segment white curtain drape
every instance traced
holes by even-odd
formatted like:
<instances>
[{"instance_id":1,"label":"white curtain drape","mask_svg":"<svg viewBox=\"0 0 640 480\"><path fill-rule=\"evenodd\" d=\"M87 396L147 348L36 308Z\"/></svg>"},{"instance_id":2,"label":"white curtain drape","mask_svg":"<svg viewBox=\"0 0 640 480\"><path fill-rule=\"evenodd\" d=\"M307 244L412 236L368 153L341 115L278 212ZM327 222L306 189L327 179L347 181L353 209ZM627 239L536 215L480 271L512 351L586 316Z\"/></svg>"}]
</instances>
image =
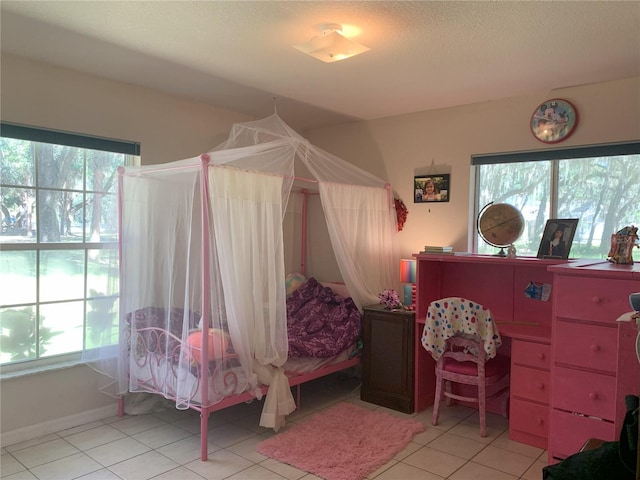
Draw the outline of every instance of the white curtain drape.
<instances>
[{"instance_id":1,"label":"white curtain drape","mask_svg":"<svg viewBox=\"0 0 640 480\"><path fill-rule=\"evenodd\" d=\"M222 285L228 330L236 352L239 356L252 390L257 391L259 371L263 384L275 383L285 375L280 368L287 359L288 348L286 326L284 254L282 225L287 195L283 202L282 177L273 175L226 168L211 168L209 176L210 206L212 219L213 265L219 265L217 269L211 269L213 283ZM284 388L269 389L268 395L278 400L267 399L266 405L276 409L263 414L262 426L278 428L286 415L296 408L287 383ZM269 364L276 369L267 371Z\"/></svg>"},{"instance_id":2,"label":"white curtain drape","mask_svg":"<svg viewBox=\"0 0 640 480\"><path fill-rule=\"evenodd\" d=\"M320 195L331 241L341 274L354 301L359 308L365 305L379 303L378 293L395 285L394 225L390 211L388 190L370 187L320 182L319 187Z\"/></svg>"}]
</instances>

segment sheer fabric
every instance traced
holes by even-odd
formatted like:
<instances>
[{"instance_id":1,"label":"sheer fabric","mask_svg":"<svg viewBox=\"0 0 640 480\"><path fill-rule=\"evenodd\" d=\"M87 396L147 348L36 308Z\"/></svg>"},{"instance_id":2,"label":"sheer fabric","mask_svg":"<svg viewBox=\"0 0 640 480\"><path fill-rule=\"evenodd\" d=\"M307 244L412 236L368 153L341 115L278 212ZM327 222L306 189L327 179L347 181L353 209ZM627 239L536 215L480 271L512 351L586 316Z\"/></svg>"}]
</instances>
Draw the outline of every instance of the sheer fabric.
<instances>
[{"instance_id":1,"label":"sheer fabric","mask_svg":"<svg viewBox=\"0 0 640 480\"><path fill-rule=\"evenodd\" d=\"M363 186L323 183L319 185L321 199L333 248L341 274L354 302L360 308L365 305L375 304L379 302L378 293L392 285L389 280L393 278L395 264L387 260L395 258L393 237L395 225L389 210L388 190Z\"/></svg>"},{"instance_id":2,"label":"sheer fabric","mask_svg":"<svg viewBox=\"0 0 640 480\"><path fill-rule=\"evenodd\" d=\"M208 407L242 391L260 397L259 384L271 384L261 425L277 428L295 407L282 366L287 358L283 221L294 179L300 170L313 176L318 184L331 239L344 281L358 306L377 302L377 292L395 284L394 223L389 191L383 181L315 147L288 127L276 114L266 119L234 126L228 140L207 154L208 162L198 157L167 164L124 168L120 174L121 244L120 286L120 320L109 339L99 348L85 352L84 359L111 379L111 393L153 392L175 401L177 408Z\"/></svg>"}]
</instances>

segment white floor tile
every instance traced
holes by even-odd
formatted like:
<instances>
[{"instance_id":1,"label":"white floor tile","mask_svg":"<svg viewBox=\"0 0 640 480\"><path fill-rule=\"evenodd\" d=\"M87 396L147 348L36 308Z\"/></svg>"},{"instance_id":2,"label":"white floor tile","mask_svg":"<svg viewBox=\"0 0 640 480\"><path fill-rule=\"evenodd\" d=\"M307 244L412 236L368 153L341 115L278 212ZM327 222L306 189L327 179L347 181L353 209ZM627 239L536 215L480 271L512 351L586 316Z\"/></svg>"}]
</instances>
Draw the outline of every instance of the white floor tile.
<instances>
[{"instance_id":1,"label":"white floor tile","mask_svg":"<svg viewBox=\"0 0 640 480\"><path fill-rule=\"evenodd\" d=\"M6 477L2 476L2 480L38 480L36 476L33 475L30 471L26 470L24 470L24 471L13 474Z\"/></svg>"},{"instance_id":2,"label":"white floor tile","mask_svg":"<svg viewBox=\"0 0 640 480\"><path fill-rule=\"evenodd\" d=\"M101 421L96 421L90 423L71 428L64 430L60 432L57 432L60 437L67 437L71 435L95 428L106 424Z\"/></svg>"},{"instance_id":3,"label":"white floor tile","mask_svg":"<svg viewBox=\"0 0 640 480\"><path fill-rule=\"evenodd\" d=\"M151 448L158 448L194 435L192 433L170 424L164 424L131 436L135 439Z\"/></svg>"},{"instance_id":4,"label":"white floor tile","mask_svg":"<svg viewBox=\"0 0 640 480\"><path fill-rule=\"evenodd\" d=\"M536 460L529 468L521 478L524 480L539 480L543 477L542 470L547 464L547 460Z\"/></svg>"},{"instance_id":5,"label":"white floor tile","mask_svg":"<svg viewBox=\"0 0 640 480\"><path fill-rule=\"evenodd\" d=\"M418 468L402 463L397 463L397 464L376 476L368 476L367 478L378 480L440 480L444 478L435 474L430 473Z\"/></svg>"},{"instance_id":6,"label":"white floor tile","mask_svg":"<svg viewBox=\"0 0 640 480\"><path fill-rule=\"evenodd\" d=\"M28 448L60 438L60 436L54 433L22 442L7 446L5 446L6 451L11 453L22 449Z\"/></svg>"},{"instance_id":7,"label":"white floor tile","mask_svg":"<svg viewBox=\"0 0 640 480\"><path fill-rule=\"evenodd\" d=\"M377 477L377 476L390 469L399 463L400 463L398 460L392 459L385 464L369 474L368 474L367 478L371 478L372 479Z\"/></svg>"},{"instance_id":8,"label":"white floor tile","mask_svg":"<svg viewBox=\"0 0 640 480\"><path fill-rule=\"evenodd\" d=\"M193 471L208 480L219 480L224 479L248 468L253 465L251 462L231 452L225 450L221 450L209 455L208 461L203 462L199 460L186 464L185 467Z\"/></svg>"},{"instance_id":9,"label":"white floor tile","mask_svg":"<svg viewBox=\"0 0 640 480\"><path fill-rule=\"evenodd\" d=\"M124 480L145 480L174 469L179 466L176 462L154 451L151 451L122 462L108 468Z\"/></svg>"},{"instance_id":10,"label":"white floor tile","mask_svg":"<svg viewBox=\"0 0 640 480\"><path fill-rule=\"evenodd\" d=\"M102 424L100 426L64 437L64 439L81 450L86 450L127 437L123 432L111 426Z\"/></svg>"},{"instance_id":11,"label":"white floor tile","mask_svg":"<svg viewBox=\"0 0 640 480\"><path fill-rule=\"evenodd\" d=\"M110 425L128 435L133 435L167 423L153 415L136 415L134 416L126 416L119 420L109 424Z\"/></svg>"},{"instance_id":12,"label":"white floor tile","mask_svg":"<svg viewBox=\"0 0 640 480\"><path fill-rule=\"evenodd\" d=\"M449 480L518 480L518 477L510 474L493 469L489 467L471 462L468 462L449 477Z\"/></svg>"},{"instance_id":13,"label":"white floor tile","mask_svg":"<svg viewBox=\"0 0 640 480\"><path fill-rule=\"evenodd\" d=\"M59 437L56 437L56 439L28 448L15 451L12 454L18 461L30 469L62 458L67 457L80 452L77 448Z\"/></svg>"},{"instance_id":14,"label":"white floor tile","mask_svg":"<svg viewBox=\"0 0 640 480\"><path fill-rule=\"evenodd\" d=\"M231 423L229 423L209 430L208 438L209 442L213 443L222 447L227 447L257 435L256 433L237 426Z\"/></svg>"},{"instance_id":15,"label":"white floor tile","mask_svg":"<svg viewBox=\"0 0 640 480\"><path fill-rule=\"evenodd\" d=\"M429 447L447 453L463 458L468 460L472 458L488 445L476 440L446 432L428 444Z\"/></svg>"},{"instance_id":16,"label":"white floor tile","mask_svg":"<svg viewBox=\"0 0 640 480\"><path fill-rule=\"evenodd\" d=\"M413 437L412 442L417 443L424 446L445 433L443 430L436 429L429 424L424 432L418 434Z\"/></svg>"},{"instance_id":17,"label":"white floor tile","mask_svg":"<svg viewBox=\"0 0 640 480\"><path fill-rule=\"evenodd\" d=\"M254 465L234 475L227 477L227 480L284 480L283 477L259 465Z\"/></svg>"},{"instance_id":18,"label":"white floor tile","mask_svg":"<svg viewBox=\"0 0 640 480\"><path fill-rule=\"evenodd\" d=\"M40 480L70 480L87 474L102 469L102 466L83 453L79 453L30 469L30 471Z\"/></svg>"},{"instance_id":19,"label":"white floor tile","mask_svg":"<svg viewBox=\"0 0 640 480\"><path fill-rule=\"evenodd\" d=\"M4 478L6 476L11 475L18 472L26 470L26 467L16 460L14 457L7 453L0 455L0 477Z\"/></svg>"},{"instance_id":20,"label":"white floor tile","mask_svg":"<svg viewBox=\"0 0 640 480\"><path fill-rule=\"evenodd\" d=\"M109 470L105 468L102 469L77 478L76 480L122 480L118 476Z\"/></svg>"},{"instance_id":21,"label":"white floor tile","mask_svg":"<svg viewBox=\"0 0 640 480\"><path fill-rule=\"evenodd\" d=\"M511 440L507 430L495 440L491 444L492 446L530 457L536 459L540 457L544 452L544 450L536 447L531 446Z\"/></svg>"},{"instance_id":22,"label":"white floor tile","mask_svg":"<svg viewBox=\"0 0 640 480\"><path fill-rule=\"evenodd\" d=\"M259 463L265 460L267 457L262 455L256 451L257 444L258 445L266 438L258 435L237 443L226 448L231 451L254 463Z\"/></svg>"},{"instance_id":23,"label":"white floor tile","mask_svg":"<svg viewBox=\"0 0 640 480\"><path fill-rule=\"evenodd\" d=\"M157 449L158 452L166 456L181 465L200 459L200 448L201 450L200 436L192 436L164 446ZM222 448L209 442L208 445L208 454L212 453L221 449Z\"/></svg>"},{"instance_id":24,"label":"white floor tile","mask_svg":"<svg viewBox=\"0 0 640 480\"><path fill-rule=\"evenodd\" d=\"M306 478L307 472L296 468L290 465L283 463L277 461L270 458L260 463L260 465L280 475L284 478L288 480L297 480L302 478Z\"/></svg>"},{"instance_id":25,"label":"white floor tile","mask_svg":"<svg viewBox=\"0 0 640 480\"><path fill-rule=\"evenodd\" d=\"M190 470L182 466L175 469L171 470L153 478L153 480L204 480L203 477Z\"/></svg>"},{"instance_id":26,"label":"white floor tile","mask_svg":"<svg viewBox=\"0 0 640 480\"><path fill-rule=\"evenodd\" d=\"M446 478L462 466L466 461L459 457L427 447L422 448L415 453L406 458L403 462L408 464Z\"/></svg>"},{"instance_id":27,"label":"white floor tile","mask_svg":"<svg viewBox=\"0 0 640 480\"><path fill-rule=\"evenodd\" d=\"M130 437L126 437L85 451L86 454L104 466L110 466L124 461L150 451L149 447Z\"/></svg>"},{"instance_id":28,"label":"white floor tile","mask_svg":"<svg viewBox=\"0 0 640 480\"><path fill-rule=\"evenodd\" d=\"M488 444L494 441L497 437L503 433L502 430L495 429L488 426L486 428L486 437L481 437L479 425L463 420L447 431L447 432L482 442Z\"/></svg>"},{"instance_id":29,"label":"white floor tile","mask_svg":"<svg viewBox=\"0 0 640 480\"><path fill-rule=\"evenodd\" d=\"M416 452L418 450L424 446L422 445L411 441L404 449L394 456L394 460L400 461L412 454Z\"/></svg>"},{"instance_id":30,"label":"white floor tile","mask_svg":"<svg viewBox=\"0 0 640 480\"><path fill-rule=\"evenodd\" d=\"M489 445L472 459L474 463L481 464L519 477L527 471L527 469L536 461L530 457L505 450Z\"/></svg>"}]
</instances>

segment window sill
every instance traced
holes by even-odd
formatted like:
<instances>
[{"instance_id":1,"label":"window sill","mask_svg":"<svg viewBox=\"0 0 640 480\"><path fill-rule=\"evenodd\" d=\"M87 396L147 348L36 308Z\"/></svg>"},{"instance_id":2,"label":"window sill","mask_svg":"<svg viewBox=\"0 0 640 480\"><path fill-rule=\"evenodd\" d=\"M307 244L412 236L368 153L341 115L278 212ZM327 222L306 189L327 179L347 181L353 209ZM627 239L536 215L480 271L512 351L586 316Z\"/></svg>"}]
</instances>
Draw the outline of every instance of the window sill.
<instances>
[{"instance_id":1,"label":"window sill","mask_svg":"<svg viewBox=\"0 0 640 480\"><path fill-rule=\"evenodd\" d=\"M11 365L0 367L0 381L8 380L30 376L57 371L74 367L84 364L80 358L48 364L42 364L17 369L14 365Z\"/></svg>"}]
</instances>

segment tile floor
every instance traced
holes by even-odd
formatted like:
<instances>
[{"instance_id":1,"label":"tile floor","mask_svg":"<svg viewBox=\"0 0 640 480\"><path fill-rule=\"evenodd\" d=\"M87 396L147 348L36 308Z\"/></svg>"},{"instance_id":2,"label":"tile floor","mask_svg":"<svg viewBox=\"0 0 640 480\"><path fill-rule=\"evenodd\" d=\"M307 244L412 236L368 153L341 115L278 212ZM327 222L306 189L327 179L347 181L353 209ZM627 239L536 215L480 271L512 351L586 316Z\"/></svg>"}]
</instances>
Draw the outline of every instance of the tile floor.
<instances>
[{"instance_id":1,"label":"tile floor","mask_svg":"<svg viewBox=\"0 0 640 480\"><path fill-rule=\"evenodd\" d=\"M316 476L258 454L254 449L257 444L274 433L258 426L261 402L240 405L212 414L209 420L209 461L201 462L199 458L199 415L195 412L170 409L154 414L109 418L26 442L1 447L0 477L4 480L21 480L25 479L56 480L78 479L87 480L219 480L320 480ZM426 431L414 437L412 442L390 462L366 478L380 480L538 480L542 478L541 470L546 464L546 451L510 441L508 437L507 419L489 414L486 439L480 438L477 411L464 407L443 407L439 426L431 426L431 409L412 416L426 423ZM337 374L302 385L301 408L289 417L288 426L305 421L305 417L340 401L348 401L370 409L383 408L359 400L359 379ZM408 415L386 409L382 409L403 418Z\"/></svg>"}]
</instances>

